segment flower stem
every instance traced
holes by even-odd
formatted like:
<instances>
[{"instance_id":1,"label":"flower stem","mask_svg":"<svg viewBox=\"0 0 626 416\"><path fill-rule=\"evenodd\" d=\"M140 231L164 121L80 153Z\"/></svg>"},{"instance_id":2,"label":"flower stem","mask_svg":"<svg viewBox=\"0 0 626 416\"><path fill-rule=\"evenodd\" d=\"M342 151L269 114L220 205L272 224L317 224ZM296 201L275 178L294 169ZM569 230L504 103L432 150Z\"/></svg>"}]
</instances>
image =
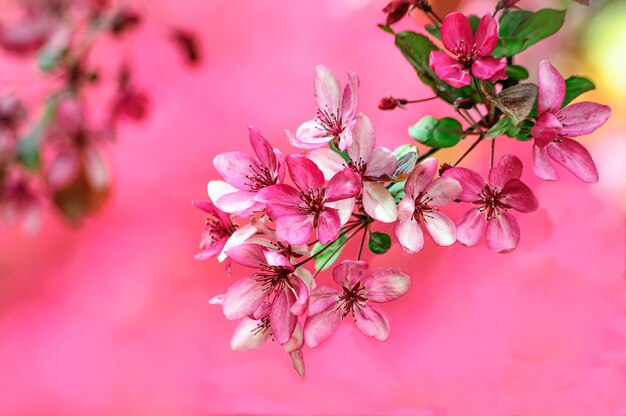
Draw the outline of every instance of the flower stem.
<instances>
[{"instance_id":1,"label":"flower stem","mask_svg":"<svg viewBox=\"0 0 626 416\"><path fill-rule=\"evenodd\" d=\"M339 250L341 250L361 229L366 226L364 224L360 227L353 233L342 243L338 246L331 256L328 257L316 272L313 276L313 279L315 279L328 263L332 258L335 253ZM310 258L304 261L303 264L308 261L314 257L310 257Z\"/></svg>"},{"instance_id":2,"label":"flower stem","mask_svg":"<svg viewBox=\"0 0 626 416\"><path fill-rule=\"evenodd\" d=\"M456 167L472 150L484 139L484 135L481 134L478 138L466 151L454 164L453 167Z\"/></svg>"},{"instance_id":3,"label":"flower stem","mask_svg":"<svg viewBox=\"0 0 626 416\"><path fill-rule=\"evenodd\" d=\"M356 260L359 261L361 257L362 251L369 228L369 222L365 227L364 229L362 238L360 244Z\"/></svg>"},{"instance_id":4,"label":"flower stem","mask_svg":"<svg viewBox=\"0 0 626 416\"><path fill-rule=\"evenodd\" d=\"M417 158L416 164L420 162L433 154L440 150L440 148L432 148Z\"/></svg>"},{"instance_id":5,"label":"flower stem","mask_svg":"<svg viewBox=\"0 0 626 416\"><path fill-rule=\"evenodd\" d=\"M491 148L490 166L492 169L494 164L495 144L496 138L494 138L492 139Z\"/></svg>"}]
</instances>

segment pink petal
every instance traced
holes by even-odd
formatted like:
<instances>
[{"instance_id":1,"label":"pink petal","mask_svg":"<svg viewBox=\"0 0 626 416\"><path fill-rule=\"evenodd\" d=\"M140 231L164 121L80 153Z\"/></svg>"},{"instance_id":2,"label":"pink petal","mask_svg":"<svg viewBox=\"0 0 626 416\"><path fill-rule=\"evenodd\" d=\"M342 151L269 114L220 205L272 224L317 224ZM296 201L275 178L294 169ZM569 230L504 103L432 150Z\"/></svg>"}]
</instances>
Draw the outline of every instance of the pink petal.
<instances>
[{"instance_id":1,"label":"pink petal","mask_svg":"<svg viewBox=\"0 0 626 416\"><path fill-rule=\"evenodd\" d=\"M297 324L295 329L289 341L284 344L285 351L292 353L302 349L304 342L303 335L303 330L301 325Z\"/></svg>"},{"instance_id":2,"label":"pink petal","mask_svg":"<svg viewBox=\"0 0 626 416\"><path fill-rule=\"evenodd\" d=\"M561 134L568 137L575 137L592 133L607 121L611 114L611 109L607 106L592 102L580 102L568 106L561 110L557 115L563 126Z\"/></svg>"},{"instance_id":3,"label":"pink petal","mask_svg":"<svg viewBox=\"0 0 626 416\"><path fill-rule=\"evenodd\" d=\"M264 261L261 262L261 264L270 266L271 267L279 267L288 270L293 271L294 267L288 258L284 255L278 252L270 250L263 250Z\"/></svg>"},{"instance_id":4,"label":"pink petal","mask_svg":"<svg viewBox=\"0 0 626 416\"><path fill-rule=\"evenodd\" d=\"M485 14L481 20L477 28L474 42L476 46L476 50L480 53L481 56L485 56L490 55L495 48L498 42L498 28L495 19L489 14Z\"/></svg>"},{"instance_id":5,"label":"pink petal","mask_svg":"<svg viewBox=\"0 0 626 416\"><path fill-rule=\"evenodd\" d=\"M333 278L337 284L343 287L351 288L363 279L369 266L363 261L344 260L341 264L334 268L332 274Z\"/></svg>"},{"instance_id":6,"label":"pink petal","mask_svg":"<svg viewBox=\"0 0 626 416\"><path fill-rule=\"evenodd\" d=\"M398 205L397 207L398 215L398 219L400 222L404 222L410 219L414 215L415 209L415 201L410 195L405 195Z\"/></svg>"},{"instance_id":7,"label":"pink petal","mask_svg":"<svg viewBox=\"0 0 626 416\"><path fill-rule=\"evenodd\" d=\"M470 71L453 58L441 51L431 51L429 61L430 66L439 78L455 88L459 88L470 85L471 81Z\"/></svg>"},{"instance_id":8,"label":"pink petal","mask_svg":"<svg viewBox=\"0 0 626 416\"><path fill-rule=\"evenodd\" d=\"M434 180L425 190L425 198L429 199L428 205L439 206L445 206L459 198L459 197L463 191L461 186L458 181L450 177L441 177Z\"/></svg>"},{"instance_id":9,"label":"pink petal","mask_svg":"<svg viewBox=\"0 0 626 416\"><path fill-rule=\"evenodd\" d=\"M555 114L559 111L565 97L566 87L565 80L549 61L543 59L538 66L538 107L537 111L540 116L546 112L550 112Z\"/></svg>"},{"instance_id":10,"label":"pink petal","mask_svg":"<svg viewBox=\"0 0 626 416\"><path fill-rule=\"evenodd\" d=\"M505 80L507 78L506 67L506 63L505 59L502 59L501 61L503 65L502 65L501 69L495 72L493 76L487 79L488 81L492 82L496 82L501 80Z\"/></svg>"},{"instance_id":11,"label":"pink petal","mask_svg":"<svg viewBox=\"0 0 626 416\"><path fill-rule=\"evenodd\" d=\"M539 117L532 129L532 136L534 139L536 145L543 147L557 138L562 130L562 125L557 117L553 114L549 112L545 112Z\"/></svg>"},{"instance_id":12,"label":"pink petal","mask_svg":"<svg viewBox=\"0 0 626 416\"><path fill-rule=\"evenodd\" d=\"M330 70L330 69L322 65L316 66L315 89L315 94L318 108L322 110L328 109L332 112L337 112L341 106L341 91L339 82Z\"/></svg>"},{"instance_id":13,"label":"pink petal","mask_svg":"<svg viewBox=\"0 0 626 416\"><path fill-rule=\"evenodd\" d=\"M284 215L276 218L276 235L279 240L288 242L289 243L295 245L305 244L313 231L313 217L310 215Z\"/></svg>"},{"instance_id":14,"label":"pink petal","mask_svg":"<svg viewBox=\"0 0 626 416\"><path fill-rule=\"evenodd\" d=\"M256 199L261 202L269 204L267 209L268 215L273 218L277 218L284 215L295 215L300 212L299 205L302 201L300 198L300 193L294 188L288 185L278 184L263 188L258 192L256 194Z\"/></svg>"},{"instance_id":15,"label":"pink petal","mask_svg":"<svg viewBox=\"0 0 626 416\"><path fill-rule=\"evenodd\" d=\"M471 68L471 73L477 78L485 80L491 80L495 81L506 78L506 72L504 72L506 67L506 60L499 60L491 56L487 56L475 60ZM502 77L503 73L505 77Z\"/></svg>"},{"instance_id":16,"label":"pink petal","mask_svg":"<svg viewBox=\"0 0 626 416\"><path fill-rule=\"evenodd\" d=\"M588 183L596 183L599 179L598 173L595 165L587 149L577 142L571 139L566 138L562 138L557 141L552 143L546 147L548 155L554 160L562 165L582 181Z\"/></svg>"},{"instance_id":17,"label":"pink petal","mask_svg":"<svg viewBox=\"0 0 626 416\"><path fill-rule=\"evenodd\" d=\"M351 145L353 141L353 128L355 124L356 120L353 120L347 124L346 124L343 130L337 137L338 142L338 146L337 146L339 150L346 151Z\"/></svg>"},{"instance_id":18,"label":"pink petal","mask_svg":"<svg viewBox=\"0 0 626 416\"><path fill-rule=\"evenodd\" d=\"M218 258L218 262L223 262L227 257L225 253L227 251L242 244L256 234L258 230L253 224L248 224L241 227L234 231L232 235L228 238Z\"/></svg>"},{"instance_id":19,"label":"pink petal","mask_svg":"<svg viewBox=\"0 0 626 416\"><path fill-rule=\"evenodd\" d=\"M538 202L530 188L519 180L517 179L512 179L503 187L501 201L520 212L526 213L535 211L538 207Z\"/></svg>"},{"instance_id":20,"label":"pink petal","mask_svg":"<svg viewBox=\"0 0 626 416\"><path fill-rule=\"evenodd\" d=\"M335 308L334 304L327 309L317 314L308 316L304 325L304 338L306 345L312 348L316 347L331 336L337 329L341 321L341 314Z\"/></svg>"},{"instance_id":21,"label":"pink petal","mask_svg":"<svg viewBox=\"0 0 626 416\"><path fill-rule=\"evenodd\" d=\"M309 289L305 283L299 280L298 291L298 297L296 302L291 306L290 312L295 315L300 316L306 312L308 308L309 298Z\"/></svg>"},{"instance_id":22,"label":"pink petal","mask_svg":"<svg viewBox=\"0 0 626 416\"><path fill-rule=\"evenodd\" d=\"M215 205L221 210L227 213L240 213L247 210L255 204L256 193L242 190L232 193L226 194L215 200Z\"/></svg>"},{"instance_id":23,"label":"pink petal","mask_svg":"<svg viewBox=\"0 0 626 416\"><path fill-rule=\"evenodd\" d=\"M520 237L520 231L519 226L515 218L507 212L502 212L487 223L486 240L487 245L492 251L500 253L506 253L515 249L519 243Z\"/></svg>"},{"instance_id":24,"label":"pink petal","mask_svg":"<svg viewBox=\"0 0 626 416\"><path fill-rule=\"evenodd\" d=\"M476 208L473 208L465 213L463 216L456 221L456 231L457 241L466 246L473 246L479 241L485 230L487 222L485 213Z\"/></svg>"},{"instance_id":25,"label":"pink petal","mask_svg":"<svg viewBox=\"0 0 626 416\"><path fill-rule=\"evenodd\" d=\"M201 251L193 256L197 260L204 261L216 255L222 251L228 238L225 237L219 240L214 241L212 236L207 232L203 232L200 244Z\"/></svg>"},{"instance_id":26,"label":"pink petal","mask_svg":"<svg viewBox=\"0 0 626 416\"><path fill-rule=\"evenodd\" d=\"M425 215L425 225L435 243L440 246L451 246L456 240L456 228L454 222L446 215L440 212L437 211L431 212Z\"/></svg>"},{"instance_id":27,"label":"pink petal","mask_svg":"<svg viewBox=\"0 0 626 416\"><path fill-rule=\"evenodd\" d=\"M326 286L319 286L312 291L309 296L308 315L311 316L318 314L328 309L336 307L339 297L340 293L336 290Z\"/></svg>"},{"instance_id":28,"label":"pink petal","mask_svg":"<svg viewBox=\"0 0 626 416\"><path fill-rule=\"evenodd\" d=\"M216 180L214 181L210 181L207 185L207 192L209 197L212 201L216 201L223 196L232 193L238 192L240 190L223 181Z\"/></svg>"},{"instance_id":29,"label":"pink petal","mask_svg":"<svg viewBox=\"0 0 626 416\"><path fill-rule=\"evenodd\" d=\"M534 144L532 149L533 163L533 171L536 176L545 180L557 180L559 177L554 167L553 167L547 152L547 147L540 147Z\"/></svg>"},{"instance_id":30,"label":"pink petal","mask_svg":"<svg viewBox=\"0 0 626 416\"><path fill-rule=\"evenodd\" d=\"M317 122L316 120L309 120L298 127L296 131L295 135L288 131L285 131L290 143L295 147L307 149L312 149L321 147L327 144L332 138Z\"/></svg>"},{"instance_id":31,"label":"pink petal","mask_svg":"<svg viewBox=\"0 0 626 416\"><path fill-rule=\"evenodd\" d=\"M306 154L306 157L315 163L322 172L326 180L330 180L334 175L346 168L345 160L336 152L329 148L319 148L311 151Z\"/></svg>"},{"instance_id":32,"label":"pink petal","mask_svg":"<svg viewBox=\"0 0 626 416\"><path fill-rule=\"evenodd\" d=\"M349 198L347 199L325 203L325 208L332 208L337 210L339 214L340 220L342 226L346 224L350 219L356 202L356 198Z\"/></svg>"},{"instance_id":33,"label":"pink petal","mask_svg":"<svg viewBox=\"0 0 626 416\"><path fill-rule=\"evenodd\" d=\"M312 189L321 189L324 185L324 176L320 169L316 166L314 162L303 156L299 155L288 155L286 161L288 170L293 181L300 190L307 192Z\"/></svg>"},{"instance_id":34,"label":"pink petal","mask_svg":"<svg viewBox=\"0 0 626 416\"><path fill-rule=\"evenodd\" d=\"M317 234L320 243L325 244L337 239L340 231L341 225L339 214L335 209L330 208L321 212L318 219Z\"/></svg>"},{"instance_id":35,"label":"pink petal","mask_svg":"<svg viewBox=\"0 0 626 416\"><path fill-rule=\"evenodd\" d=\"M287 288L281 291L273 301L269 317L270 325L274 339L280 344L284 344L289 341L295 329L297 322L297 316L291 313L290 310L295 301L295 296L292 291Z\"/></svg>"},{"instance_id":36,"label":"pink petal","mask_svg":"<svg viewBox=\"0 0 626 416\"><path fill-rule=\"evenodd\" d=\"M248 276L237 281L229 287L224 297L223 310L225 317L230 320L240 319L252 314L260 307L264 300L266 295L262 288L261 283L257 281L255 276Z\"/></svg>"},{"instance_id":37,"label":"pink petal","mask_svg":"<svg viewBox=\"0 0 626 416\"><path fill-rule=\"evenodd\" d=\"M385 315L381 313L378 309L369 303L357 311L354 311L354 315L356 326L363 334L374 338L380 341L384 341L388 339L390 332L390 326L388 320Z\"/></svg>"},{"instance_id":38,"label":"pink petal","mask_svg":"<svg viewBox=\"0 0 626 416\"><path fill-rule=\"evenodd\" d=\"M267 140L263 137L258 129L254 126L248 126L250 142L261 165L267 167L272 172L277 172L277 163L276 156L272 147Z\"/></svg>"},{"instance_id":39,"label":"pink petal","mask_svg":"<svg viewBox=\"0 0 626 416\"><path fill-rule=\"evenodd\" d=\"M422 193L432 181L437 171L438 165L438 161L434 158L427 158L415 166L415 167L407 179L404 188L406 195L416 198L421 191Z\"/></svg>"},{"instance_id":40,"label":"pink petal","mask_svg":"<svg viewBox=\"0 0 626 416\"><path fill-rule=\"evenodd\" d=\"M228 152L217 155L214 159L213 162L215 168L222 176L227 183L241 190L248 190L248 188L245 184L249 182L248 175L252 175L254 173L251 167L258 163L253 157L241 152Z\"/></svg>"},{"instance_id":41,"label":"pink petal","mask_svg":"<svg viewBox=\"0 0 626 416\"><path fill-rule=\"evenodd\" d=\"M355 197L359 194L361 187L361 179L359 175L355 173L352 169L346 168L337 174L329 181L325 195L328 202L332 202Z\"/></svg>"},{"instance_id":42,"label":"pink petal","mask_svg":"<svg viewBox=\"0 0 626 416\"><path fill-rule=\"evenodd\" d=\"M382 183L366 182L363 186L363 207L366 213L373 218L384 223L390 223L396 221L397 217L397 208L393 197L388 189Z\"/></svg>"},{"instance_id":43,"label":"pink petal","mask_svg":"<svg viewBox=\"0 0 626 416\"><path fill-rule=\"evenodd\" d=\"M412 218L403 222L399 222L396 227L396 236L404 251L409 254L414 254L419 252L423 248L424 242L423 232L415 219Z\"/></svg>"},{"instance_id":44,"label":"pink petal","mask_svg":"<svg viewBox=\"0 0 626 416\"><path fill-rule=\"evenodd\" d=\"M407 293L411 286L411 279L409 275L399 270L387 268L385 269L377 269L364 279L364 283L367 293L368 300L379 303L385 303L399 298Z\"/></svg>"},{"instance_id":45,"label":"pink petal","mask_svg":"<svg viewBox=\"0 0 626 416\"><path fill-rule=\"evenodd\" d=\"M457 167L446 170L442 175L442 177L447 177L455 179L461 186L463 190L458 199L464 202L473 202L479 199L480 194L484 188L485 184L482 178L475 172L466 168Z\"/></svg>"},{"instance_id":46,"label":"pink petal","mask_svg":"<svg viewBox=\"0 0 626 416\"><path fill-rule=\"evenodd\" d=\"M234 333L231 339L230 344L232 350L240 352L258 349L269 337L271 333L268 329L262 330L257 330L262 321L252 319L245 317L240 322L236 328Z\"/></svg>"},{"instance_id":47,"label":"pink petal","mask_svg":"<svg viewBox=\"0 0 626 416\"><path fill-rule=\"evenodd\" d=\"M496 188L502 190L507 183L508 182L513 179L519 179L522 173L523 167L521 160L513 155L507 154L502 156L498 164L489 171L489 183L492 188Z\"/></svg>"},{"instance_id":48,"label":"pink petal","mask_svg":"<svg viewBox=\"0 0 626 416\"><path fill-rule=\"evenodd\" d=\"M394 153L389 149L382 147L376 147L371 154L368 162L366 168L364 175L365 176L376 178L386 175L391 177L395 173L397 162Z\"/></svg>"},{"instance_id":49,"label":"pink petal","mask_svg":"<svg viewBox=\"0 0 626 416\"><path fill-rule=\"evenodd\" d=\"M257 244L248 243L239 245L230 249L225 252L226 255L237 263L241 265L253 268L260 268L268 265L265 254L265 248Z\"/></svg>"},{"instance_id":50,"label":"pink petal","mask_svg":"<svg viewBox=\"0 0 626 416\"><path fill-rule=\"evenodd\" d=\"M211 215L217 216L220 222L224 224L230 224L230 216L222 211L216 208L214 204L209 200L192 200L192 205Z\"/></svg>"},{"instance_id":51,"label":"pink petal","mask_svg":"<svg viewBox=\"0 0 626 416\"><path fill-rule=\"evenodd\" d=\"M302 350L298 349L299 350L291 351L290 354L291 361L295 372L296 372L301 379L304 379L305 375L305 367L303 355Z\"/></svg>"},{"instance_id":52,"label":"pink petal","mask_svg":"<svg viewBox=\"0 0 626 416\"><path fill-rule=\"evenodd\" d=\"M347 149L348 155L353 162L357 163L367 163L375 146L375 136L373 126L369 118L363 114L360 114L357 118L352 133L352 144Z\"/></svg>"},{"instance_id":53,"label":"pink petal","mask_svg":"<svg viewBox=\"0 0 626 416\"><path fill-rule=\"evenodd\" d=\"M441 25L441 38L444 45L449 51L452 51L463 43L466 45L473 45L474 39L471 26L467 17L461 13L457 12L448 14Z\"/></svg>"},{"instance_id":54,"label":"pink petal","mask_svg":"<svg viewBox=\"0 0 626 416\"><path fill-rule=\"evenodd\" d=\"M353 119L356 115L358 102L359 80L358 76L353 72L348 72L348 82L345 88L343 93L342 102L341 115L344 120L349 120Z\"/></svg>"}]
</instances>

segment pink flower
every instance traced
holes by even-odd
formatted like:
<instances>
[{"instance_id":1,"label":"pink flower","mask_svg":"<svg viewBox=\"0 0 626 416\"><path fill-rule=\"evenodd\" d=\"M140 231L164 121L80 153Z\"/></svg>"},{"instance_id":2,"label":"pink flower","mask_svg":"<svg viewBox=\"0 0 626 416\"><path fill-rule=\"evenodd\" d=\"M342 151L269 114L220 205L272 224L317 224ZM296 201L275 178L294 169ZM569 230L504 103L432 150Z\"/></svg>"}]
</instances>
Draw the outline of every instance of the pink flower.
<instances>
[{"instance_id":1,"label":"pink flower","mask_svg":"<svg viewBox=\"0 0 626 416\"><path fill-rule=\"evenodd\" d=\"M25 179L19 177L7 178L4 182L0 181L0 215L2 215L4 221L8 226L19 225L24 233L34 234L39 230L41 222L40 206L40 202L29 184ZM2 179L0 174L0 180Z\"/></svg>"},{"instance_id":2,"label":"pink flower","mask_svg":"<svg viewBox=\"0 0 626 416\"><path fill-rule=\"evenodd\" d=\"M397 208L393 197L389 191L378 179L392 176L396 168L396 159L394 153L383 147L375 147L375 137L371 120L361 113L357 118L353 131L353 143L346 149L351 161L346 163L340 155L328 148L322 148L311 151L307 156L314 161L328 179L335 175L347 167L351 169L361 177L363 184L363 208L368 215L381 222L390 223L397 219Z\"/></svg>"},{"instance_id":3,"label":"pink flower","mask_svg":"<svg viewBox=\"0 0 626 416\"><path fill-rule=\"evenodd\" d=\"M280 182L284 177L283 157L277 149L273 149L269 143L264 139L255 127L249 126L251 144L256 154L257 159L241 152L227 152L216 156L213 162L216 169L226 181L211 181L208 185L208 194L218 208L225 212L245 215L251 212L263 210L265 205L255 199L257 192L263 188Z\"/></svg>"},{"instance_id":4,"label":"pink flower","mask_svg":"<svg viewBox=\"0 0 626 416\"><path fill-rule=\"evenodd\" d=\"M291 143L296 147L309 149L321 147L332 140L341 150L345 150L352 142L352 131L357 113L359 81L357 76L352 72L348 72L348 82L342 95L339 82L327 67L319 65L316 67L315 92L317 103L317 114L315 119L305 122L299 127L294 135L288 131L285 131Z\"/></svg>"},{"instance_id":5,"label":"pink flower","mask_svg":"<svg viewBox=\"0 0 626 416\"><path fill-rule=\"evenodd\" d=\"M291 177L297 188L284 184L280 184L265 188L259 192L257 199L268 204L267 211L269 215L276 223L276 235L279 240L295 245L306 243L315 228L320 243L325 244L337 238L342 224L346 222L353 208L353 203L337 207L334 203L355 198L360 192L360 178L351 169L347 168L333 176L325 187L324 175L314 162L303 156L297 155L291 155L285 160Z\"/></svg>"},{"instance_id":6,"label":"pink flower","mask_svg":"<svg viewBox=\"0 0 626 416\"><path fill-rule=\"evenodd\" d=\"M237 263L259 270L255 274L242 278L229 287L224 297L223 306L223 312L227 319L235 320L250 316L256 319L261 319L267 316L268 321L275 340L281 344L287 343L294 332L297 322L297 317L305 312L308 304L309 287L312 283L312 277L303 269L296 270L287 257L279 253L267 250L257 244L242 244L227 251L226 255Z\"/></svg>"},{"instance_id":7,"label":"pink flower","mask_svg":"<svg viewBox=\"0 0 626 416\"><path fill-rule=\"evenodd\" d=\"M553 66L546 60L542 60L538 68L538 118L532 130L532 135L534 139L533 153L534 163L534 172L538 177L548 180L555 180L559 178L550 160L557 161L581 180L588 183L595 183L599 179L596 167L588 151L581 144L569 138L585 135L593 132L605 123L610 116L611 111L609 107L601 104L590 102L581 102L573 104L561 109L566 90L565 80Z\"/></svg>"},{"instance_id":8,"label":"pink flower","mask_svg":"<svg viewBox=\"0 0 626 416\"><path fill-rule=\"evenodd\" d=\"M359 330L364 334L384 342L389 336L390 331L389 322L385 316L372 303L384 303L397 299L407 293L411 285L410 276L396 269L378 269L368 274L367 270L368 266L365 262L346 260L333 270L333 277L335 281L342 289L338 290L323 286L314 289L310 296L308 314L304 327L304 339L306 344L314 348L331 336L338 327L342 319L351 314Z\"/></svg>"},{"instance_id":9,"label":"pink flower","mask_svg":"<svg viewBox=\"0 0 626 416\"><path fill-rule=\"evenodd\" d=\"M430 65L437 76L450 85L457 88L469 85L473 76L477 78L494 82L506 78L506 61L501 61L490 55L498 43L497 23L491 15L485 14L481 20L474 36L468 18L461 13L455 12L450 14L444 19L441 29L441 39L446 49L453 54L454 58L441 51L432 51L430 55Z\"/></svg>"},{"instance_id":10,"label":"pink flower","mask_svg":"<svg viewBox=\"0 0 626 416\"><path fill-rule=\"evenodd\" d=\"M512 209L525 213L535 211L538 206L538 202L530 189L519 180L522 172L522 163L517 157L510 155L504 155L500 160L498 165L492 168L489 173L489 181L485 182L477 173L465 168L452 168L445 171L442 176L453 178L460 183L463 191L458 198L464 202L471 202L474 207L468 211L456 222L457 232L457 240L467 246L475 245L486 230L486 238L487 246L494 252L506 253L515 249L520 240L520 230L517 221L508 211Z\"/></svg>"},{"instance_id":11,"label":"pink flower","mask_svg":"<svg viewBox=\"0 0 626 416\"><path fill-rule=\"evenodd\" d=\"M416 166L407 179L404 187L405 195L398 207L399 221L396 227L396 235L404 250L410 254L418 253L423 247L424 239L420 224L424 223L435 243L441 246L448 246L454 244L456 237L455 224L449 217L439 211L437 207L446 205L458 198L462 191L460 184L452 178L448 177L433 179L437 171L438 163L435 158L428 158Z\"/></svg>"},{"instance_id":12,"label":"pink flower","mask_svg":"<svg viewBox=\"0 0 626 416\"><path fill-rule=\"evenodd\" d=\"M200 245L201 252L194 256L199 260L205 260L219 254L218 260L222 261L226 258L225 251L245 242L257 232L256 228L249 224L238 229L232 222L229 215L216 208L210 200L197 200L192 202L194 206L208 214L205 223L205 228L202 233Z\"/></svg>"}]
</instances>

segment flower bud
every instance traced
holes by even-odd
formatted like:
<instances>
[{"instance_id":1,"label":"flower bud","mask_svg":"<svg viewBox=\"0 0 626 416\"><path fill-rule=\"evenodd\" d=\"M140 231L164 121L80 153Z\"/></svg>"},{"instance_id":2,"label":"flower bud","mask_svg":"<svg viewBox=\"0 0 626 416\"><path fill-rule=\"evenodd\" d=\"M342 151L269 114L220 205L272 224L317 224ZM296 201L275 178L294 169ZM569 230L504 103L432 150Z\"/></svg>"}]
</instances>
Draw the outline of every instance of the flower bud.
<instances>
[{"instance_id":1,"label":"flower bud","mask_svg":"<svg viewBox=\"0 0 626 416\"><path fill-rule=\"evenodd\" d=\"M414 5L415 2L410 0L393 0L384 7L383 12L387 14L386 25L389 26L397 22L403 18L408 12L411 5Z\"/></svg>"},{"instance_id":2,"label":"flower bud","mask_svg":"<svg viewBox=\"0 0 626 416\"><path fill-rule=\"evenodd\" d=\"M446 170L447 170L452 168L453 166L448 163L445 163L441 164L439 171L438 172L440 177Z\"/></svg>"},{"instance_id":3,"label":"flower bud","mask_svg":"<svg viewBox=\"0 0 626 416\"><path fill-rule=\"evenodd\" d=\"M382 110L392 110L398 107L402 108L407 102L407 100L405 99L399 98L395 98L391 96L389 96L381 99L378 108Z\"/></svg>"}]
</instances>

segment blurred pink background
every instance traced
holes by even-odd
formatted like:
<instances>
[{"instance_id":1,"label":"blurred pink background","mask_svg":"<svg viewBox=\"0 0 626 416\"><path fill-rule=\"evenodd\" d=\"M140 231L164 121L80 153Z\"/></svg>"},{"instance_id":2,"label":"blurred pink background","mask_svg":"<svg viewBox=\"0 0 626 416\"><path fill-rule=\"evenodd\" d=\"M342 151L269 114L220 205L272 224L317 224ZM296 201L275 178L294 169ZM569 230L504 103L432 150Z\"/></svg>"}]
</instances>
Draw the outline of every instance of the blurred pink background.
<instances>
[{"instance_id":1,"label":"blurred pink background","mask_svg":"<svg viewBox=\"0 0 626 416\"><path fill-rule=\"evenodd\" d=\"M383 20L384 0L255 1L235 0L142 1L155 18L187 25L199 33L206 59L196 71L181 67L175 53L158 39L158 24L148 22L127 46L134 58L140 82L149 89L154 105L151 119L140 125L124 126L120 141L107 150L116 179L113 198L104 213L87 221L82 229L70 229L55 215L46 216L41 234L31 238L15 230L0 230L0 415L28 415L377 414L514 416L519 415L626 415L626 163L625 88L614 76L624 72L626 4L619 1L596 13L573 4L565 32L524 56L533 73L540 58L548 57L565 74L587 74L597 81L598 90L584 97L612 104L614 117L599 132L583 139L599 167L601 182L588 187L563 170L559 183L540 182L531 174L529 144L499 138L496 152L513 151L525 161L524 180L531 184L541 204L537 213L519 216L523 240L515 253L495 255L484 246L435 248L430 240L418 256L407 256L395 247L389 256L368 256L373 267L394 264L411 273L414 287L406 297L385 307L392 326L392 336L385 344L365 338L348 322L324 346L305 350L306 380L298 380L283 349L270 343L257 352L232 352L228 344L236 323L225 320L219 308L208 304L210 298L225 291L234 278L228 278L221 264L193 260L204 218L189 202L205 196L206 183L217 175L210 162L217 153L233 149L248 151L246 126L254 123L273 144L292 152L282 130L293 129L314 114L313 79L315 64L326 63L344 82L346 70L356 70L362 82L360 107L375 123L379 143L392 148L408 141L407 127L425 115L446 116L448 109L429 103L403 111L381 112L375 106L388 91L411 99L431 96L393 45L393 39L375 26ZM468 161L485 175L487 148ZM491 2L470 2L462 11L492 10ZM119 47L109 43L97 52L105 57ZM455 152L443 153L441 161L456 160ZM528 2L524 6L535 9L546 2ZM0 68L11 68L14 62L0 61Z\"/></svg>"}]
</instances>

